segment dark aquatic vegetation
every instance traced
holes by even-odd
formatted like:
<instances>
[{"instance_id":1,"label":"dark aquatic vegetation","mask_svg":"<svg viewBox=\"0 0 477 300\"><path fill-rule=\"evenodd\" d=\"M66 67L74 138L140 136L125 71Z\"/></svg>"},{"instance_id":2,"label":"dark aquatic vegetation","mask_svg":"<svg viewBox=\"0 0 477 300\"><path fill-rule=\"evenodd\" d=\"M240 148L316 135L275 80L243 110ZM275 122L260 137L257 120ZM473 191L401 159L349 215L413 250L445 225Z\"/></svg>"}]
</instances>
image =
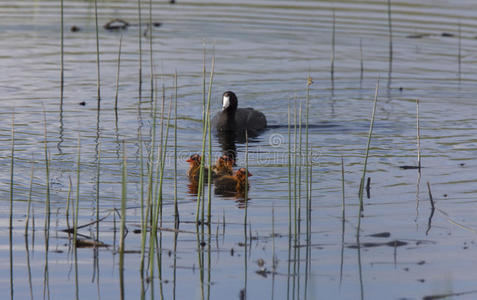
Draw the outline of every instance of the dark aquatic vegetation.
<instances>
[{"instance_id":1,"label":"dark aquatic vegetation","mask_svg":"<svg viewBox=\"0 0 477 300\"><path fill-rule=\"evenodd\" d=\"M451 33L444 32L440 35L443 37L454 37L455 35Z\"/></svg>"},{"instance_id":2,"label":"dark aquatic vegetation","mask_svg":"<svg viewBox=\"0 0 477 300\"><path fill-rule=\"evenodd\" d=\"M357 244L352 244L348 246L347 247L351 249L366 248L371 248L384 246L395 247L401 247L407 245L408 243L403 241L397 240L393 241L385 242L382 243L372 242L365 242Z\"/></svg>"},{"instance_id":3,"label":"dark aquatic vegetation","mask_svg":"<svg viewBox=\"0 0 477 300\"><path fill-rule=\"evenodd\" d=\"M104 29L109 30L118 30L123 29L121 30L127 29L130 24L126 21L118 18L111 20L104 25Z\"/></svg>"},{"instance_id":4,"label":"dark aquatic vegetation","mask_svg":"<svg viewBox=\"0 0 477 300\"><path fill-rule=\"evenodd\" d=\"M390 237L391 233L390 235L390 232L379 232L381 233L377 233L368 235L370 237L382 238L386 238Z\"/></svg>"}]
</instances>

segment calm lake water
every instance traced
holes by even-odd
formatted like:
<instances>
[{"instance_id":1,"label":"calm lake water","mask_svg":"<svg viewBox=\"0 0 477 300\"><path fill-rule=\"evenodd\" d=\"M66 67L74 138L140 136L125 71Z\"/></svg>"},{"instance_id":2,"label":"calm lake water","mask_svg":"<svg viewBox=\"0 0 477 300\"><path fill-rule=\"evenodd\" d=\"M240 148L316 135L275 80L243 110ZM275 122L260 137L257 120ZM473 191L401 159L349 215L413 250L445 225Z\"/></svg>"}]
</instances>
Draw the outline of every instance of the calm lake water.
<instances>
[{"instance_id":1,"label":"calm lake water","mask_svg":"<svg viewBox=\"0 0 477 300\"><path fill-rule=\"evenodd\" d=\"M154 71L160 100L163 85L167 101L174 95L173 74L178 71L177 185L182 232L163 231L161 237L162 280L158 280L157 266L152 285L146 284L146 297L173 299L271 298L276 299L417 299L432 295L455 294L468 299L475 299L477 220L474 215L477 189L476 95L477 91L477 15L474 1L394 0L391 5L393 58L390 71L388 12L387 1L179 1L175 5L154 0L152 21L163 23L152 30ZM120 284L118 262L119 220L112 211L120 208L122 145L125 141L128 170L127 227L124 281L126 298L135 300L141 296L140 258L141 236L133 231L140 228L140 150L137 131L141 131L145 158L150 148L152 121L150 79L149 33L139 33L137 1L100 1L98 5L101 88L101 109L98 118L94 1L65 1L64 104L60 111L60 1L0 1L0 98L2 102L0 124L0 189L1 287L6 296L12 285L15 299L41 298L66 299L78 294L81 299L119 299ZM237 93L240 107L252 106L265 113L272 128L249 142L250 194L247 209L247 228L244 233L244 207L233 198L213 196L211 235L195 234L196 195L189 194L186 158L202 148L202 69L205 48L207 73L215 55L211 110L215 113L221 106L221 94L228 89ZM302 171L301 234L289 236L288 105L298 99L305 106L307 78L310 74L314 84L310 85L309 139L313 154L310 244L307 248L304 167ZM103 248L78 248L76 257L66 233L66 205L71 177L71 199L76 199L77 137L81 137L80 226L96 219L96 200L99 194L100 240L110 246ZM357 241L359 189L377 78L381 78L375 121L367 168L371 182L370 199L366 198ZM174 158L172 146L166 154L163 228L174 229ZM43 110L46 117L50 164L51 222L48 252L44 237L46 181ZM9 243L10 176L12 112L15 112L15 143L12 248ZM417 166L416 124L416 99L420 100L422 172L400 169L400 165ZM24 228L32 164L34 168L32 196L35 225L25 241ZM117 123L114 109L118 48L121 35L122 45ZM101 27L113 18L122 18L131 24L127 30L112 32ZM138 36L142 34L143 81L141 102L139 106L139 63ZM346 219L342 227L341 155L344 159ZM335 14L334 82L330 81L334 8ZM237 144L239 167L245 166L245 144ZM95 237L96 223L80 229L83 236ZM222 151L216 137L211 142L215 159ZM149 2L142 1L143 24L149 17ZM431 210L427 181L431 188L436 210ZM171 127L169 146L173 145L173 131ZM78 32L69 31L72 25L80 27Z\"/></svg>"}]
</instances>

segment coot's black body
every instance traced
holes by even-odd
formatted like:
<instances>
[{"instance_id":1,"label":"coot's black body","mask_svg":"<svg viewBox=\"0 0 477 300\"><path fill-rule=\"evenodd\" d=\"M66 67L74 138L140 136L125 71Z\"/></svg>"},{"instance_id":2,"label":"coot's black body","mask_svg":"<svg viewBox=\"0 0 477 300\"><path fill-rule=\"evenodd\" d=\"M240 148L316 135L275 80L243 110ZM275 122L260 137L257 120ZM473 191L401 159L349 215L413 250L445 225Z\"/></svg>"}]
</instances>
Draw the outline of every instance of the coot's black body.
<instances>
[{"instance_id":1,"label":"coot's black body","mask_svg":"<svg viewBox=\"0 0 477 300\"><path fill-rule=\"evenodd\" d=\"M238 101L236 96L232 91L228 91L223 94L223 106L222 111L217 113L212 120L212 125L219 135L227 135L234 136L238 139L242 139L240 137L245 136L245 131L249 137L254 137L260 134L267 126L267 121L265 116L263 113L252 108L238 108Z\"/></svg>"}]
</instances>

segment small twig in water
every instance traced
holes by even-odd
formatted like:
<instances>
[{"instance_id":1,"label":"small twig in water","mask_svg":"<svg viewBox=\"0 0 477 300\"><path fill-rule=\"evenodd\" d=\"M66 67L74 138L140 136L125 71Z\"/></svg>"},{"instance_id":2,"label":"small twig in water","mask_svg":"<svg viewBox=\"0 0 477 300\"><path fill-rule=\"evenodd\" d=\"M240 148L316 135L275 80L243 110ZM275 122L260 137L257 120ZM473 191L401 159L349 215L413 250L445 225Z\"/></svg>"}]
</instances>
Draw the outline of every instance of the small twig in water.
<instances>
[{"instance_id":1,"label":"small twig in water","mask_svg":"<svg viewBox=\"0 0 477 300\"><path fill-rule=\"evenodd\" d=\"M370 185L371 179L372 178L368 177L366 186L367 198L370 199Z\"/></svg>"},{"instance_id":2,"label":"small twig in water","mask_svg":"<svg viewBox=\"0 0 477 300\"><path fill-rule=\"evenodd\" d=\"M430 200L432 209L434 210L435 208L434 202L431 191L430 184L428 181L427 184L429 195Z\"/></svg>"}]
</instances>

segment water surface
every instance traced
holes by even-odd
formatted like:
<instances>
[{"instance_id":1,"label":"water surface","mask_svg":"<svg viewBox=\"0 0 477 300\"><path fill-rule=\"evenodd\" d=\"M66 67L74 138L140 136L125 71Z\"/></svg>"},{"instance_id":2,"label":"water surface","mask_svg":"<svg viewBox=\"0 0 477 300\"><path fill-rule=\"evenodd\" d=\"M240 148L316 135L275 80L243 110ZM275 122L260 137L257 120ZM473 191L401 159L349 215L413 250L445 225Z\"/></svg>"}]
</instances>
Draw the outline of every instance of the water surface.
<instances>
[{"instance_id":1,"label":"water surface","mask_svg":"<svg viewBox=\"0 0 477 300\"><path fill-rule=\"evenodd\" d=\"M224 1L178 1L177 5L154 1L152 20L163 24L152 31L153 64L159 99L164 85L167 101L173 94L173 73L178 72L178 194L182 233L162 233L162 286L155 276L154 298L179 299L209 297L213 299L234 298L245 292L248 298L372 299L419 298L428 295L468 292L474 290L475 219L473 215L476 174L475 104L477 60L474 52L476 19L472 1L392 1L393 62L390 74L387 1ZM36 299L48 290L52 299L71 297L78 286L79 298L119 298L118 246L119 233L111 210L121 206L121 142L125 140L128 169L127 235L125 271L127 299L140 297L140 235L132 232L140 223L140 165L138 129L144 138L144 154L150 149L152 120L151 116L149 38L138 31L137 3L129 1L99 2L101 94L101 108L98 120L96 80L96 48L94 3L83 1L65 2L65 76L64 103L60 111L60 13L58 1L0 1L1 114L0 129L1 198L2 276L0 281L4 291L10 290L8 231L11 131L11 115L15 111L15 157L13 218L13 280L14 298L29 298L28 264L31 269L32 291ZM207 73L215 55L215 71L212 90L212 112L219 111L221 94L230 89L238 95L240 106L252 106L265 113L272 128L249 143L250 197L247 209L247 229L244 234L244 207L231 198L213 197L211 234L202 248L194 226L196 197L188 192L185 159L202 147L202 68L205 48ZM303 181L301 236L289 242L288 137L288 104L294 105L296 98L304 104L308 75L314 80L310 88L309 139L313 152L312 228L308 260L305 230L305 186ZM59 230L66 228L65 207L71 176L75 196L78 135L81 141L80 225L95 220L97 191L100 199L100 216L109 216L100 223L100 240L112 246L95 250L80 248L76 261L67 235ZM371 183L371 198L365 200L358 250L356 236L359 182L362 172L376 79L381 78L376 117L367 170ZM43 231L46 189L43 110L46 114L52 208L49 250L46 257ZM173 148L169 148L165 173L163 227L173 228ZM36 162L32 196L36 227L26 243L23 232L32 163ZM416 170L401 170L399 166L417 164L416 133L416 99L420 100L422 171L420 179ZM118 123L114 111L118 45L122 35ZM126 31L108 32L101 26L113 18L121 18L133 24ZM346 223L342 228L341 155L345 166ZM333 84L330 74L334 9L336 46ZM141 33L143 86L139 105L139 61L138 38ZM430 183L437 209L429 227L430 205L426 182ZM245 144L237 144L239 167L245 164ZM85 236L95 236L95 225L80 230ZM143 23L148 21L148 2L142 2ZM215 137L212 144L215 157L222 151ZM459 23L461 32L461 65L459 74ZM278 261L276 272L271 274L273 255ZM78 264L79 284L75 284L75 260ZM78 33L68 30L73 24L81 28ZM384 237L370 236L382 232L390 233ZM97 162L101 162L98 187ZM276 218L272 227L272 207ZM475 293L460 297L472 299ZM361 79L361 55L364 68Z\"/></svg>"}]
</instances>

